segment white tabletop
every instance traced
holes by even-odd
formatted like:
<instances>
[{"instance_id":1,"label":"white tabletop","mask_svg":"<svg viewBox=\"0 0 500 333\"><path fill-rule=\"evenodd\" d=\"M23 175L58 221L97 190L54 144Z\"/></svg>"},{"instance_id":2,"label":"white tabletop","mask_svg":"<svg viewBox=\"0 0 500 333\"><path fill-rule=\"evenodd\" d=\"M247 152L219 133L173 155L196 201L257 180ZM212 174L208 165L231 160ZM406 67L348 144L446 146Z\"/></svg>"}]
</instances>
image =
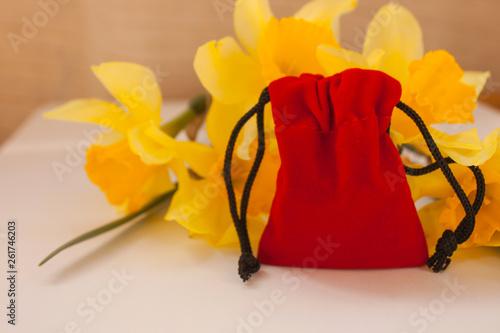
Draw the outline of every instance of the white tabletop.
<instances>
[{"instance_id":1,"label":"white tabletop","mask_svg":"<svg viewBox=\"0 0 500 333\"><path fill-rule=\"evenodd\" d=\"M446 273L435 274L424 268L377 270L311 270L266 266L248 283L243 284L237 274L238 251L234 249L214 249L202 241L189 239L185 230L174 222L163 221L161 210L154 217L138 223L131 223L61 253L41 268L37 266L40 260L57 246L82 233L116 219L117 215L98 188L90 183L83 168L84 161L77 158L71 173L64 174L61 182L52 169L53 162L64 163L69 151L86 139L83 130L93 129L92 125L56 122L40 118L43 107L35 113L0 150L0 268L3 276L7 276L7 223L10 218L17 221L18 280L17 317L15 328L7 323L7 280L2 276L0 284L0 332L92 332L99 333L122 332L369 332L498 332L500 325L500 249L486 248L458 251ZM482 104L476 112L476 118L483 134L500 126L500 114ZM181 110L183 102L167 104L165 110L171 115Z\"/></svg>"}]
</instances>

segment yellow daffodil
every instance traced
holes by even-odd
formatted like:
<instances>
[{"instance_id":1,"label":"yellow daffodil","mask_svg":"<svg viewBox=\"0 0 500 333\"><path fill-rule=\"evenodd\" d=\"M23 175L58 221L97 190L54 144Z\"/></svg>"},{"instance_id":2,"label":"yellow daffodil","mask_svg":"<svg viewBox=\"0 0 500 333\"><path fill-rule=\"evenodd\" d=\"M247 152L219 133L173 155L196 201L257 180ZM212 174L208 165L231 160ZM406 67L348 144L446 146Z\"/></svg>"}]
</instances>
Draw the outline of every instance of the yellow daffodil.
<instances>
[{"instance_id":1,"label":"yellow daffodil","mask_svg":"<svg viewBox=\"0 0 500 333\"><path fill-rule=\"evenodd\" d=\"M212 158L208 147L193 142L178 142L160 129L160 110L162 101L160 88L153 73L145 67L133 63L114 62L92 67L95 74L108 91L122 104L123 108L113 103L97 99L80 99L68 102L60 107L45 114L45 118L94 123L111 128L116 137L110 144L104 145L97 141L87 151L87 162L85 166L89 179L103 191L111 204L122 208L128 213L136 211L148 202L160 195L174 188L169 176L168 169L175 165L175 172L180 173L178 160L186 161L195 172L200 172L198 166L199 160ZM178 131L170 134L175 135Z\"/></svg>"},{"instance_id":2,"label":"yellow daffodil","mask_svg":"<svg viewBox=\"0 0 500 333\"><path fill-rule=\"evenodd\" d=\"M279 20L273 16L267 0L238 0L235 5L234 24L238 41L231 37L226 37L218 41L209 42L199 48L194 61L194 67L201 82L214 98L207 117L207 129L212 140L212 144L220 149L224 149L231 130L239 118L255 104L261 92L271 81L287 75L299 75L303 73L325 74L316 57L316 49L319 45L326 44L339 48L333 32L338 33L339 17L356 6L356 0L341 0L337 1L317 0L308 3L292 17ZM237 152L240 157L249 159L248 147L256 133L254 121L245 126L245 137ZM266 128L272 124L271 113L266 110Z\"/></svg>"},{"instance_id":3,"label":"yellow daffodil","mask_svg":"<svg viewBox=\"0 0 500 333\"><path fill-rule=\"evenodd\" d=\"M402 95L401 100L417 111L427 125L442 123L462 123L473 122L472 113L476 106L476 100L489 76L489 72L464 72L449 53L443 50L431 51L424 55L422 33L418 22L408 10L399 5L389 4L381 8L368 26L362 54L326 45L320 46L317 51L318 59L329 76L349 68L355 67L380 70L399 80L402 85ZM474 147L459 144L455 137L434 129L432 134L441 137L437 145L458 162L465 165L480 164L485 155L491 154L491 147L484 143L480 143ZM403 112L395 109L391 122L391 135L397 144L411 143L426 151L425 143L416 126ZM480 139L472 132L468 132L467 137L477 143ZM478 146L483 146L484 150L477 150ZM466 156L461 154L467 152Z\"/></svg>"}]
</instances>

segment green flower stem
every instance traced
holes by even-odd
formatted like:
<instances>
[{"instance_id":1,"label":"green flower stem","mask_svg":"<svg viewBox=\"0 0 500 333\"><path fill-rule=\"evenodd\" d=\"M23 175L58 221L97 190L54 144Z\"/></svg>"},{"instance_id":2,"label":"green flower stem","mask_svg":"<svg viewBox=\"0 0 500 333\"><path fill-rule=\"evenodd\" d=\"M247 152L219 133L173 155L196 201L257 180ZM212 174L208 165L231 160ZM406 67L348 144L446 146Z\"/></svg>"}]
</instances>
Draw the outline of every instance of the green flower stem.
<instances>
[{"instance_id":1,"label":"green flower stem","mask_svg":"<svg viewBox=\"0 0 500 333\"><path fill-rule=\"evenodd\" d=\"M188 109L179 116L171 121L162 126L161 128L165 133L174 138L179 132L183 129L197 116L205 112L207 106L206 102L206 98L205 94L201 94L191 99Z\"/></svg>"},{"instance_id":2,"label":"green flower stem","mask_svg":"<svg viewBox=\"0 0 500 333\"><path fill-rule=\"evenodd\" d=\"M62 251L72 246L102 234L106 232L114 229L132 220L142 214L150 210L158 205L163 202L171 198L177 189L177 188L173 190L163 194L156 198L146 205L140 210L110 223L88 232L83 234L68 242L62 245L55 250L39 263L39 266L41 266Z\"/></svg>"}]
</instances>

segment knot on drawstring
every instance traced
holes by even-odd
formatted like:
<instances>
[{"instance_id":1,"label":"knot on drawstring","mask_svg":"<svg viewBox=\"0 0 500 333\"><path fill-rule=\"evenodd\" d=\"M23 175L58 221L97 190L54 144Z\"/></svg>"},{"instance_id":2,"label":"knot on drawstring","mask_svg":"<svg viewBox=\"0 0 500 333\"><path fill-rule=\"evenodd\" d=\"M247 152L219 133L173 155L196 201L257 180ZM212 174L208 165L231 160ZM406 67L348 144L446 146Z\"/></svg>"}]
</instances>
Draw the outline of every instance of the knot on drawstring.
<instances>
[{"instance_id":1,"label":"knot on drawstring","mask_svg":"<svg viewBox=\"0 0 500 333\"><path fill-rule=\"evenodd\" d=\"M435 249L435 253L429 258L427 262L427 266L435 272L443 271L447 268L451 261L450 257L452 256L454 252L457 248L457 242L455 234L452 230L445 230L442 236L438 241Z\"/></svg>"},{"instance_id":2,"label":"knot on drawstring","mask_svg":"<svg viewBox=\"0 0 500 333\"><path fill-rule=\"evenodd\" d=\"M250 252L243 252L239 259L239 265L238 272L243 281L245 282L249 280L251 276L259 271L261 265L259 260Z\"/></svg>"}]
</instances>

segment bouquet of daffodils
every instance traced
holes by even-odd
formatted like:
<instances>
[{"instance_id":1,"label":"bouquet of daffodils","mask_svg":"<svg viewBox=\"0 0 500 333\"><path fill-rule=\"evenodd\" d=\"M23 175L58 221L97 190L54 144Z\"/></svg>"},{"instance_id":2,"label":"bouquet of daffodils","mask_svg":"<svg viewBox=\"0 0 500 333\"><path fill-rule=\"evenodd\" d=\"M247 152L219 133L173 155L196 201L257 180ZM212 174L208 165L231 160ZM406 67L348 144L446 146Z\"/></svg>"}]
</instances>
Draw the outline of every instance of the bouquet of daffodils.
<instances>
[{"instance_id":1,"label":"bouquet of daffodils","mask_svg":"<svg viewBox=\"0 0 500 333\"><path fill-rule=\"evenodd\" d=\"M171 201L165 219L177 222L187 229L190 237L201 237L214 247L238 247L238 237L231 218L222 172L225 150L230 134L236 123L258 100L260 93L271 82L282 77L311 73L330 76L350 68L374 69L384 72L398 80L402 86L402 100L420 114L442 152L457 163L450 166L472 202L475 196L476 182L467 167L472 165L481 166L487 186L483 207L477 215L475 231L463 247L500 245L500 223L496 217L500 215L500 167L499 130L494 131L481 141L475 128L452 135L437 129L434 124L473 123L477 98L489 76L489 72L464 71L446 50L424 51L421 28L413 15L401 5L390 4L382 7L369 23L361 54L339 46L339 18L357 7L354 0L315 0L308 3L292 17L278 19L273 15L267 0L237 0L234 12L234 25L237 38L229 37L206 43L199 48L194 59L194 68L199 79L212 98L206 115L206 127L210 144L176 140L177 134L206 111L204 95L193 99L185 112L170 122L163 123L160 114L162 98L158 83L150 70L138 64L114 62L102 64L91 69L118 104L96 99L77 99L45 114L47 118L101 124L110 129L104 140L87 149L85 169L90 180L105 193L109 202L127 214L118 220L80 236L55 250L41 264L68 247L112 229L129 221L165 201ZM442 174L437 172L419 177L407 176L414 201L429 195L437 200L419 210L419 215L429 242L433 244L445 229L455 229L465 214L457 197ZM264 119L266 131L266 152L249 201L247 223L252 244L256 246L265 227L273 198L280 158L273 130L271 110L266 107ZM233 158L232 181L238 201L241 195L256 152L256 124L248 123L238 140ZM412 122L400 112L393 113L389 135L398 147L410 147L424 155L430 156L422 136Z\"/></svg>"}]
</instances>

